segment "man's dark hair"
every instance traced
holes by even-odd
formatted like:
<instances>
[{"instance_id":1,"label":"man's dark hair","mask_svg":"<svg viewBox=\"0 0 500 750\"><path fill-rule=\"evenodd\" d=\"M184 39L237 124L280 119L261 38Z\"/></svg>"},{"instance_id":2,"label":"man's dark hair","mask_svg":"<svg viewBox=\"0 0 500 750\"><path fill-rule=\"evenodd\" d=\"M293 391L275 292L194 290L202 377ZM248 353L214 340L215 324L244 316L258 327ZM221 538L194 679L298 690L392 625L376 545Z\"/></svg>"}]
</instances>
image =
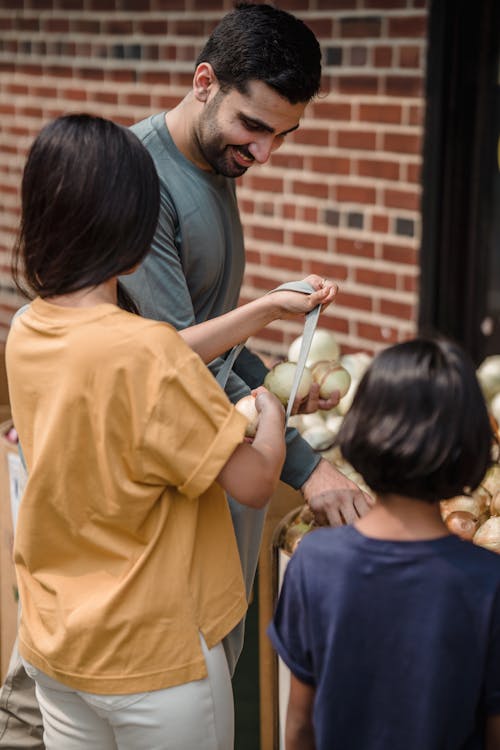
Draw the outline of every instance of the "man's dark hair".
<instances>
[{"instance_id":1,"label":"man's dark hair","mask_svg":"<svg viewBox=\"0 0 500 750\"><path fill-rule=\"evenodd\" d=\"M319 92L321 75L321 49L313 32L301 21L289 13L266 4L253 4L241 3L221 20L210 36L197 59L196 66L205 61L211 64L223 91L234 87L241 93L246 94L249 81L256 80L264 82L292 104L310 101Z\"/></svg>"},{"instance_id":2,"label":"man's dark hair","mask_svg":"<svg viewBox=\"0 0 500 750\"><path fill-rule=\"evenodd\" d=\"M470 358L456 343L440 337L422 337L387 348L377 355L362 379L337 437L337 442L345 459L360 473L373 491L380 494L391 493L433 502L466 493L479 485L491 461L492 431L485 402Z\"/></svg>"},{"instance_id":3,"label":"man's dark hair","mask_svg":"<svg viewBox=\"0 0 500 750\"><path fill-rule=\"evenodd\" d=\"M22 178L22 210L20 230L14 250L13 269L14 280L21 291L46 297L64 294L100 284L114 276L127 271L140 262L149 251L158 219L159 205L159 182L152 158L136 136L129 130L106 119L85 114L73 114L60 117L46 125L37 136L29 152ZM125 308L133 309L124 290L119 287L119 300ZM25 289L22 277L30 289Z\"/></svg>"}]
</instances>

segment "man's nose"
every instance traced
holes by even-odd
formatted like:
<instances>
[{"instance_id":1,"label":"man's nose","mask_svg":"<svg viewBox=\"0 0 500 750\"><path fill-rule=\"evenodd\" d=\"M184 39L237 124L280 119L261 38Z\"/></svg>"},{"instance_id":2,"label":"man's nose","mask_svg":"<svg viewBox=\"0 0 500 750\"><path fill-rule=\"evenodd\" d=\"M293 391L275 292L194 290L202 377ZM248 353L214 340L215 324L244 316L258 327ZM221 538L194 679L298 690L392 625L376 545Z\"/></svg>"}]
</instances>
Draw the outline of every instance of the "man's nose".
<instances>
[{"instance_id":1,"label":"man's nose","mask_svg":"<svg viewBox=\"0 0 500 750\"><path fill-rule=\"evenodd\" d=\"M268 135L263 135L250 144L248 146L248 150L256 161L261 164L267 162L270 157L271 153L279 147L280 142L273 133Z\"/></svg>"}]
</instances>

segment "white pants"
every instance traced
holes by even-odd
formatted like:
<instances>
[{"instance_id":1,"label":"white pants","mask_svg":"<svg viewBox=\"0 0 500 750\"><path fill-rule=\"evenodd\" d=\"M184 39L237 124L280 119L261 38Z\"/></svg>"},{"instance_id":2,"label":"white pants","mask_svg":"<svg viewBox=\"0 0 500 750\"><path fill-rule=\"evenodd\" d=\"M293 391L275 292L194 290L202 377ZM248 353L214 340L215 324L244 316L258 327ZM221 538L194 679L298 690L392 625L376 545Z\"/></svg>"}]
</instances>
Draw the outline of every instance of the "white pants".
<instances>
[{"instance_id":1,"label":"white pants","mask_svg":"<svg viewBox=\"0 0 500 750\"><path fill-rule=\"evenodd\" d=\"M130 695L100 695L74 690L51 678L28 663L24 662L26 672L35 680L37 697L43 717L45 750L146 750L234 750L234 709L231 682L223 647L219 644L209 651L201 638L208 672L208 678L166 689Z\"/></svg>"}]
</instances>

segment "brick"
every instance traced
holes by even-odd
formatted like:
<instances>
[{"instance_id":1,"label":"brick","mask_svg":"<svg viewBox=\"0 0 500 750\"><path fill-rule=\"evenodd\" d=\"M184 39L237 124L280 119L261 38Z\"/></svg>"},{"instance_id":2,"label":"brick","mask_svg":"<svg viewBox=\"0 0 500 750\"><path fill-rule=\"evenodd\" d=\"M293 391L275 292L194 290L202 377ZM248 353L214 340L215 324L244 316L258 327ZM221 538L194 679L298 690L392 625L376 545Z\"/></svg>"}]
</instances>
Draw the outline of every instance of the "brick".
<instances>
[{"instance_id":1,"label":"brick","mask_svg":"<svg viewBox=\"0 0 500 750\"><path fill-rule=\"evenodd\" d=\"M292 232L292 243L296 246L304 248L326 251L328 246L328 239L323 235L301 232Z\"/></svg>"},{"instance_id":2,"label":"brick","mask_svg":"<svg viewBox=\"0 0 500 750\"><path fill-rule=\"evenodd\" d=\"M307 26L310 28L319 40L325 39L330 40L333 36L333 23L332 19L323 17L318 19L308 17L305 21Z\"/></svg>"},{"instance_id":3,"label":"brick","mask_svg":"<svg viewBox=\"0 0 500 750\"><path fill-rule=\"evenodd\" d=\"M373 62L375 67L385 67L387 68L392 66L392 62L394 50L393 47L386 46L375 47L373 54Z\"/></svg>"},{"instance_id":4,"label":"brick","mask_svg":"<svg viewBox=\"0 0 500 750\"><path fill-rule=\"evenodd\" d=\"M374 188L364 186L348 185L338 185L336 191L336 197L339 202L357 203L366 204L374 204L376 201L376 192Z\"/></svg>"},{"instance_id":5,"label":"brick","mask_svg":"<svg viewBox=\"0 0 500 750\"><path fill-rule=\"evenodd\" d=\"M284 238L284 234L283 229L279 228L264 226L260 226L256 225L251 228L251 236L258 240L283 244Z\"/></svg>"},{"instance_id":6,"label":"brick","mask_svg":"<svg viewBox=\"0 0 500 750\"><path fill-rule=\"evenodd\" d=\"M325 261L320 261L315 259L312 264L312 271L324 278L330 279L339 282L347 280L348 272L347 267L343 264L336 263Z\"/></svg>"},{"instance_id":7,"label":"brick","mask_svg":"<svg viewBox=\"0 0 500 750\"><path fill-rule=\"evenodd\" d=\"M145 84L162 84L166 86L170 85L170 74L166 71L139 71L139 80ZM178 103L178 97L173 99L171 96L166 96L163 99L170 102L174 101ZM166 105L167 106L173 106L170 104Z\"/></svg>"},{"instance_id":8,"label":"brick","mask_svg":"<svg viewBox=\"0 0 500 750\"><path fill-rule=\"evenodd\" d=\"M357 9L358 5L358 0L334 0L334 7L336 11L345 10ZM332 0L316 0L316 5L319 10L332 10Z\"/></svg>"},{"instance_id":9,"label":"brick","mask_svg":"<svg viewBox=\"0 0 500 750\"><path fill-rule=\"evenodd\" d=\"M414 125L423 126L424 122L425 110L425 106L415 105L411 105L409 108L409 124Z\"/></svg>"},{"instance_id":10,"label":"brick","mask_svg":"<svg viewBox=\"0 0 500 750\"><path fill-rule=\"evenodd\" d=\"M72 101L85 101L87 98L87 92L82 89L63 89L61 92L61 98L66 99Z\"/></svg>"},{"instance_id":11,"label":"brick","mask_svg":"<svg viewBox=\"0 0 500 750\"><path fill-rule=\"evenodd\" d=\"M275 268L281 268L295 272L301 272L303 269L303 263L302 259L297 257L277 255L266 253L263 258L265 264Z\"/></svg>"},{"instance_id":12,"label":"brick","mask_svg":"<svg viewBox=\"0 0 500 750\"><path fill-rule=\"evenodd\" d=\"M89 100L104 103L113 104L117 104L118 100L118 95L116 92L108 91L95 91L89 93Z\"/></svg>"},{"instance_id":13,"label":"brick","mask_svg":"<svg viewBox=\"0 0 500 750\"><path fill-rule=\"evenodd\" d=\"M417 37L422 38L426 37L427 27L426 17L422 14L413 16L397 17L398 16L389 17L388 22L388 33L389 37Z\"/></svg>"},{"instance_id":14,"label":"brick","mask_svg":"<svg viewBox=\"0 0 500 750\"><path fill-rule=\"evenodd\" d=\"M363 322L359 322L357 326L357 331L359 337L386 345L398 342L398 332L396 328L387 326L388 327L383 327Z\"/></svg>"},{"instance_id":15,"label":"brick","mask_svg":"<svg viewBox=\"0 0 500 750\"><path fill-rule=\"evenodd\" d=\"M384 205L390 208L402 208L408 210L412 210L419 211L420 207L420 193L414 191L410 192L401 190L392 190L388 189L384 191Z\"/></svg>"},{"instance_id":16,"label":"brick","mask_svg":"<svg viewBox=\"0 0 500 750\"><path fill-rule=\"evenodd\" d=\"M381 18L377 16L371 17L348 17L340 19L340 36L343 38L360 38L364 39L381 37Z\"/></svg>"},{"instance_id":17,"label":"brick","mask_svg":"<svg viewBox=\"0 0 500 750\"><path fill-rule=\"evenodd\" d=\"M167 21L159 20L153 21L140 21L136 22L136 26L139 33L147 35L166 35L168 32L168 25Z\"/></svg>"},{"instance_id":18,"label":"brick","mask_svg":"<svg viewBox=\"0 0 500 750\"><path fill-rule=\"evenodd\" d=\"M283 193L283 181L281 178L271 177L264 177L259 175L251 174L248 178L248 183L252 190L277 193Z\"/></svg>"},{"instance_id":19,"label":"brick","mask_svg":"<svg viewBox=\"0 0 500 750\"><path fill-rule=\"evenodd\" d=\"M201 37L204 36L205 30L203 21L189 20L178 20L177 22L172 21L172 25L175 34L188 36L197 36Z\"/></svg>"},{"instance_id":20,"label":"brick","mask_svg":"<svg viewBox=\"0 0 500 750\"><path fill-rule=\"evenodd\" d=\"M345 76L339 77L337 85L338 91L342 94L374 94L378 92L379 84L379 80L378 76L364 75L347 75Z\"/></svg>"},{"instance_id":21,"label":"brick","mask_svg":"<svg viewBox=\"0 0 500 750\"><path fill-rule=\"evenodd\" d=\"M397 217L395 221L395 230L396 234L403 236L413 237L415 233L415 221L411 219L406 219L401 217Z\"/></svg>"},{"instance_id":22,"label":"brick","mask_svg":"<svg viewBox=\"0 0 500 750\"><path fill-rule=\"evenodd\" d=\"M361 104L359 108L359 119L376 123L383 123L400 124L402 120L402 107L399 105L375 104Z\"/></svg>"},{"instance_id":23,"label":"brick","mask_svg":"<svg viewBox=\"0 0 500 750\"><path fill-rule=\"evenodd\" d=\"M292 193L299 195L306 195L326 199L328 196L329 190L327 185L321 184L315 182L311 183L299 180L293 180Z\"/></svg>"},{"instance_id":24,"label":"brick","mask_svg":"<svg viewBox=\"0 0 500 750\"><path fill-rule=\"evenodd\" d=\"M378 159L359 159L357 172L360 176L373 177L379 179L394 180L398 180L400 175L400 166L398 162Z\"/></svg>"},{"instance_id":25,"label":"brick","mask_svg":"<svg viewBox=\"0 0 500 750\"><path fill-rule=\"evenodd\" d=\"M346 157L330 157L326 156L320 157L311 157L311 170L316 173L326 173L332 175L348 175L351 171L351 160Z\"/></svg>"},{"instance_id":26,"label":"brick","mask_svg":"<svg viewBox=\"0 0 500 750\"><path fill-rule=\"evenodd\" d=\"M304 127L290 134L288 138L291 142L312 145L323 146L327 146L329 142L329 133L327 129L317 130Z\"/></svg>"},{"instance_id":27,"label":"brick","mask_svg":"<svg viewBox=\"0 0 500 750\"><path fill-rule=\"evenodd\" d=\"M318 220L318 212L317 208L310 206L303 206L299 208L299 216L301 220L316 224Z\"/></svg>"},{"instance_id":28,"label":"brick","mask_svg":"<svg viewBox=\"0 0 500 750\"><path fill-rule=\"evenodd\" d=\"M373 301L370 296L346 292L340 287L335 299L335 308L340 307L345 307L368 312L373 311Z\"/></svg>"},{"instance_id":29,"label":"brick","mask_svg":"<svg viewBox=\"0 0 500 750\"><path fill-rule=\"evenodd\" d=\"M349 58L351 66L366 66L368 59L368 50L366 47L358 46L353 46L350 50Z\"/></svg>"},{"instance_id":30,"label":"brick","mask_svg":"<svg viewBox=\"0 0 500 750\"><path fill-rule=\"evenodd\" d=\"M52 86L46 86L40 85L42 86L34 86L30 87L30 93L36 97L40 97L45 99L52 98L56 98L58 94L57 89Z\"/></svg>"},{"instance_id":31,"label":"brick","mask_svg":"<svg viewBox=\"0 0 500 750\"><path fill-rule=\"evenodd\" d=\"M121 0L121 8L126 11L130 11L149 12L151 9L151 5L150 0Z\"/></svg>"},{"instance_id":32,"label":"brick","mask_svg":"<svg viewBox=\"0 0 500 750\"><path fill-rule=\"evenodd\" d=\"M415 248L411 247L388 244L384 244L382 247L382 255L383 259L392 262L416 265L418 258L418 252Z\"/></svg>"},{"instance_id":33,"label":"brick","mask_svg":"<svg viewBox=\"0 0 500 750\"><path fill-rule=\"evenodd\" d=\"M386 10L393 9L407 9L407 0L364 0L364 6L368 9L373 8L377 10L386 9Z\"/></svg>"},{"instance_id":34,"label":"brick","mask_svg":"<svg viewBox=\"0 0 500 750\"><path fill-rule=\"evenodd\" d=\"M382 233L387 233L389 230L389 218L385 215L373 215L371 218L371 227L372 231Z\"/></svg>"},{"instance_id":35,"label":"brick","mask_svg":"<svg viewBox=\"0 0 500 750\"><path fill-rule=\"evenodd\" d=\"M40 26L39 19L35 17L18 17L15 21L15 28L20 31L39 31Z\"/></svg>"},{"instance_id":36,"label":"brick","mask_svg":"<svg viewBox=\"0 0 500 750\"><path fill-rule=\"evenodd\" d=\"M404 46L399 49L399 63L400 67L407 68L414 68L419 69L421 66L421 55L422 51L420 47L416 46Z\"/></svg>"},{"instance_id":37,"label":"brick","mask_svg":"<svg viewBox=\"0 0 500 750\"><path fill-rule=\"evenodd\" d=\"M397 289L397 276L395 273L386 271L381 271L370 268L359 268L355 270L355 276L356 282L365 285L393 289Z\"/></svg>"},{"instance_id":38,"label":"brick","mask_svg":"<svg viewBox=\"0 0 500 750\"><path fill-rule=\"evenodd\" d=\"M411 163L407 165L407 181L410 182L420 184L422 180L422 164L415 164Z\"/></svg>"},{"instance_id":39,"label":"brick","mask_svg":"<svg viewBox=\"0 0 500 750\"><path fill-rule=\"evenodd\" d=\"M312 106L312 116L316 119L325 119L331 122L349 120L351 119L352 109L351 104L338 102L326 101L316 101Z\"/></svg>"},{"instance_id":40,"label":"brick","mask_svg":"<svg viewBox=\"0 0 500 750\"><path fill-rule=\"evenodd\" d=\"M336 251L340 254L351 255L357 257L374 258L375 254L375 247L373 242L365 241L358 239L354 240L350 238L338 237L336 240Z\"/></svg>"},{"instance_id":41,"label":"brick","mask_svg":"<svg viewBox=\"0 0 500 750\"><path fill-rule=\"evenodd\" d=\"M398 318L402 320L413 320L415 316L414 305L409 304L387 299L381 299L379 305L380 313L389 316Z\"/></svg>"},{"instance_id":42,"label":"brick","mask_svg":"<svg viewBox=\"0 0 500 750\"><path fill-rule=\"evenodd\" d=\"M296 217L297 210L295 205L291 204L285 204L282 206L282 210L283 218L291 220L295 219Z\"/></svg>"},{"instance_id":43,"label":"brick","mask_svg":"<svg viewBox=\"0 0 500 750\"><path fill-rule=\"evenodd\" d=\"M404 97L419 96L423 95L423 78L420 76L403 76L393 75L391 76L387 76L385 83L385 89L387 94L393 96L400 96Z\"/></svg>"},{"instance_id":44,"label":"brick","mask_svg":"<svg viewBox=\"0 0 500 750\"><path fill-rule=\"evenodd\" d=\"M302 170L304 167L304 161L303 157L295 154L288 154L281 152L275 152L272 156L272 166L293 169L297 169Z\"/></svg>"},{"instance_id":45,"label":"brick","mask_svg":"<svg viewBox=\"0 0 500 750\"><path fill-rule=\"evenodd\" d=\"M385 133L383 137L383 151L411 154L420 154L421 148L421 136L418 134L410 134L394 132L392 133Z\"/></svg>"},{"instance_id":46,"label":"brick","mask_svg":"<svg viewBox=\"0 0 500 750\"><path fill-rule=\"evenodd\" d=\"M65 34L69 33L70 28L70 24L69 19L65 18L57 17L55 18L48 18L44 20L43 27L43 32L52 33L56 33Z\"/></svg>"},{"instance_id":47,"label":"brick","mask_svg":"<svg viewBox=\"0 0 500 750\"><path fill-rule=\"evenodd\" d=\"M77 33L91 34L95 35L100 33L101 25L99 21L95 20L90 20L79 18L75 19L71 19L70 24L71 31Z\"/></svg>"},{"instance_id":48,"label":"brick","mask_svg":"<svg viewBox=\"0 0 500 750\"><path fill-rule=\"evenodd\" d=\"M185 10L185 0L152 0L152 9L155 10L167 11L178 10Z\"/></svg>"},{"instance_id":49,"label":"brick","mask_svg":"<svg viewBox=\"0 0 500 750\"><path fill-rule=\"evenodd\" d=\"M352 129L347 131L339 130L337 134L337 143L340 148L364 150L375 150L376 146L376 134L371 131L357 131Z\"/></svg>"},{"instance_id":50,"label":"brick","mask_svg":"<svg viewBox=\"0 0 500 750\"><path fill-rule=\"evenodd\" d=\"M102 32L106 34L117 35L128 35L132 34L134 30L132 21L123 19L112 19L102 22Z\"/></svg>"},{"instance_id":51,"label":"brick","mask_svg":"<svg viewBox=\"0 0 500 750\"><path fill-rule=\"evenodd\" d=\"M101 81L104 80L104 70L100 68L76 68L75 71L76 76L85 80L97 80Z\"/></svg>"},{"instance_id":52,"label":"brick","mask_svg":"<svg viewBox=\"0 0 500 750\"><path fill-rule=\"evenodd\" d=\"M133 106L144 107L151 110L151 98L149 94L133 93L125 96L125 104Z\"/></svg>"}]
</instances>

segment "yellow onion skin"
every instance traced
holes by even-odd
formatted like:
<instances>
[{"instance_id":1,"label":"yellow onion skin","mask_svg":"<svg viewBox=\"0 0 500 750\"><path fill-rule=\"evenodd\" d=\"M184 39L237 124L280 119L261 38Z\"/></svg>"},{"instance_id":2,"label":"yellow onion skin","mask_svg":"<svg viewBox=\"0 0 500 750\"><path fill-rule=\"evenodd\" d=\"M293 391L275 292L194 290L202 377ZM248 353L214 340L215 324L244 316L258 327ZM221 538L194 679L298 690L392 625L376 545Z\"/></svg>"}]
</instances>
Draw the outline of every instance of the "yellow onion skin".
<instances>
[{"instance_id":1,"label":"yellow onion skin","mask_svg":"<svg viewBox=\"0 0 500 750\"><path fill-rule=\"evenodd\" d=\"M341 399L346 394L351 383L351 377L349 373L338 361L323 360L315 363L311 369L313 380L320 386L320 397L327 400L333 392L338 391Z\"/></svg>"},{"instance_id":2,"label":"yellow onion skin","mask_svg":"<svg viewBox=\"0 0 500 750\"><path fill-rule=\"evenodd\" d=\"M463 495L454 497L448 500L444 500L440 502L440 508L442 517L445 521L450 514L455 511L464 511L477 518L485 511L486 505L486 501L484 497Z\"/></svg>"},{"instance_id":3,"label":"yellow onion skin","mask_svg":"<svg viewBox=\"0 0 500 750\"><path fill-rule=\"evenodd\" d=\"M479 520L470 513L466 511L452 511L447 517L445 523L450 532L451 532L466 540L471 542L479 527Z\"/></svg>"},{"instance_id":4,"label":"yellow onion skin","mask_svg":"<svg viewBox=\"0 0 500 750\"><path fill-rule=\"evenodd\" d=\"M500 516L490 516L479 528L473 538L473 542L478 545L486 548L495 552L500 553Z\"/></svg>"}]
</instances>

